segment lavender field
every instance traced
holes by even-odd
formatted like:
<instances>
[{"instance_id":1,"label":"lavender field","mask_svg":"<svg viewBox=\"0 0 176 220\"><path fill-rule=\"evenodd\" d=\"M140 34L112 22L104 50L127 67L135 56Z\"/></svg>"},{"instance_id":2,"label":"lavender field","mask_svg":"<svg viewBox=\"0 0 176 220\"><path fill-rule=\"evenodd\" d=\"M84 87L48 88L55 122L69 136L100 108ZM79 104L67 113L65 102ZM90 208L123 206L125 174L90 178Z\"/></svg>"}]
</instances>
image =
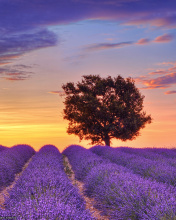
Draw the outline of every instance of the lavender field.
<instances>
[{"instance_id":1,"label":"lavender field","mask_svg":"<svg viewBox=\"0 0 176 220\"><path fill-rule=\"evenodd\" d=\"M27 145L18 145L11 148L0 146L0 190L1 196L6 188L13 184L13 185L5 196L4 201L0 203L0 219L35 220L41 219L42 220L83 220L99 219L130 220L176 220L176 149L161 149L153 148L139 149L124 147L113 148L105 146L96 146L86 149L77 145L72 145L66 148L62 153L53 145L45 145L37 152L31 147ZM90 210L86 198L88 198L93 202L92 206L94 211ZM83 193L80 193L79 183L83 184ZM100 212L101 217L96 217L95 212ZM67 158L71 167L71 169L66 162L65 158ZM70 178L74 174L76 180ZM18 179L14 178L19 173ZM24 164L28 163L24 170Z\"/></svg>"}]
</instances>

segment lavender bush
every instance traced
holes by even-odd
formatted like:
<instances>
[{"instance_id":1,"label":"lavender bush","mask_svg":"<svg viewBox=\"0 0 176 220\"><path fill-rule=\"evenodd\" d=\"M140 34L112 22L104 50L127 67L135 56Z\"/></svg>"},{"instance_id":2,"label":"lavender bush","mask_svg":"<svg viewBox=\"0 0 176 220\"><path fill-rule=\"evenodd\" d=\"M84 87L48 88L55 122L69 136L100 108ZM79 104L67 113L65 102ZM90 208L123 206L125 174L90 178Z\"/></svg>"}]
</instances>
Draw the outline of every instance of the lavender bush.
<instances>
[{"instance_id":1,"label":"lavender bush","mask_svg":"<svg viewBox=\"0 0 176 220\"><path fill-rule=\"evenodd\" d=\"M135 173L147 178L151 178L156 181L166 183L171 185L176 186L176 161L172 158L169 159L161 156L159 156L160 159L150 159L134 153L135 149L131 151L133 151L133 153L125 153L124 150L116 148L107 147L101 146L94 146L89 150L104 158L108 158L111 162L127 167ZM126 151L130 149L125 149L125 151ZM157 158L157 154L156 157Z\"/></svg>"},{"instance_id":2,"label":"lavender bush","mask_svg":"<svg viewBox=\"0 0 176 220\"><path fill-rule=\"evenodd\" d=\"M8 186L14 179L15 178L15 174L20 172L21 171L23 166L35 153L34 149L28 145L18 145L16 146L11 147L13 148L9 148L6 150L1 151L0 158L0 190L4 189L2 188Z\"/></svg>"},{"instance_id":3,"label":"lavender bush","mask_svg":"<svg viewBox=\"0 0 176 220\"><path fill-rule=\"evenodd\" d=\"M98 155L94 154L90 151L78 145L71 145L63 151L63 155L65 155L68 157L73 169L75 173L75 177L79 180L84 180L84 179L93 167L103 163L104 164L108 163L110 161L97 156ZM86 156L86 161L85 159Z\"/></svg>"},{"instance_id":4,"label":"lavender bush","mask_svg":"<svg viewBox=\"0 0 176 220\"><path fill-rule=\"evenodd\" d=\"M154 220L165 220L163 219L174 220L176 217L176 193L175 188L166 184L159 183L155 181L147 180L124 169L125 168L115 164L109 164L107 165L100 165L92 169L85 179L85 186L87 195L94 197L97 202L97 208L103 211L104 214L111 216L111 219L126 220L124 219L141 220L151 219Z\"/></svg>"},{"instance_id":5,"label":"lavender bush","mask_svg":"<svg viewBox=\"0 0 176 220\"><path fill-rule=\"evenodd\" d=\"M156 163L161 164L166 164L166 166L171 165L169 166L174 166L176 169L176 151L175 153L174 149L158 148L135 148L123 147L119 147L121 148L116 148L117 151L120 151L131 154L131 155L134 154L143 157L147 159L152 159L150 160L159 161Z\"/></svg>"},{"instance_id":6,"label":"lavender bush","mask_svg":"<svg viewBox=\"0 0 176 220\"><path fill-rule=\"evenodd\" d=\"M26 220L32 220L45 219L52 220L59 219L64 220L68 219L73 220L77 219L80 220L89 220L93 219L90 214L85 208L85 204L83 198L79 194L77 188L73 186L71 182L68 178L64 171L63 163L61 154L55 146L51 145L46 145L40 149L32 159L28 166L24 171L14 187L10 193L10 197L6 199L5 206L5 210L0 210L0 216L15 216L19 220L25 219Z\"/></svg>"},{"instance_id":7,"label":"lavender bush","mask_svg":"<svg viewBox=\"0 0 176 220\"><path fill-rule=\"evenodd\" d=\"M0 152L6 149L9 149L7 147L0 145Z\"/></svg>"},{"instance_id":8,"label":"lavender bush","mask_svg":"<svg viewBox=\"0 0 176 220\"><path fill-rule=\"evenodd\" d=\"M149 219L156 220L174 220L176 217L176 192L174 187L167 184L160 183L147 179L135 174L128 168L115 164L96 156L90 151L79 146L69 146L63 153L68 157L74 171L78 177L80 179L85 183L85 193L89 196L95 198L96 202L96 207L102 211L102 214L109 215L110 219L127 220L136 220L140 219L145 220ZM105 148L96 146L96 150L100 149L99 153ZM81 178L81 169L83 173L83 177ZM90 169L86 169L86 163L89 168ZM108 150L111 147L104 147Z\"/></svg>"},{"instance_id":9,"label":"lavender bush","mask_svg":"<svg viewBox=\"0 0 176 220\"><path fill-rule=\"evenodd\" d=\"M169 159L176 159L176 151L175 153L174 149L158 148L139 148L123 147L119 147L117 148L116 149L116 150L127 153L132 154L138 154L136 155L141 156L149 159L160 160L168 158Z\"/></svg>"},{"instance_id":10,"label":"lavender bush","mask_svg":"<svg viewBox=\"0 0 176 220\"><path fill-rule=\"evenodd\" d=\"M153 153L156 153L168 158L176 158L176 150L174 148L170 149L164 148L148 148L147 151L149 151Z\"/></svg>"}]
</instances>

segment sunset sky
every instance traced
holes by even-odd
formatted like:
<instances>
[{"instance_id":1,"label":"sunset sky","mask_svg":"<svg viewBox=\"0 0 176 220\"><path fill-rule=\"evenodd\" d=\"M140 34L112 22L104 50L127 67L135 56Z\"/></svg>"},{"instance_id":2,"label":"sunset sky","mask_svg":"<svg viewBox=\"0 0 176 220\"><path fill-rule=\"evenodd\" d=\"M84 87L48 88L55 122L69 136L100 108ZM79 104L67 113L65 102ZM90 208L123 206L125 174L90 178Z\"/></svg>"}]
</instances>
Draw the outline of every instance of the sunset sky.
<instances>
[{"instance_id":1,"label":"sunset sky","mask_svg":"<svg viewBox=\"0 0 176 220\"><path fill-rule=\"evenodd\" d=\"M145 97L144 102L144 110L153 117L153 123L148 125L141 131L141 135L132 141L123 142L119 140L113 139L112 146L148 147L176 147L176 0L170 0L44 0L0 0L0 145L11 146L17 144L29 144L37 150L46 144L55 144L61 151L70 144L79 144L87 148L91 146L88 141L79 142L79 137L67 134L68 121L63 120L64 96L62 96L62 85L68 82L80 82L83 75L98 74L103 77L120 75L125 78L130 77L134 78L137 86Z\"/></svg>"}]
</instances>

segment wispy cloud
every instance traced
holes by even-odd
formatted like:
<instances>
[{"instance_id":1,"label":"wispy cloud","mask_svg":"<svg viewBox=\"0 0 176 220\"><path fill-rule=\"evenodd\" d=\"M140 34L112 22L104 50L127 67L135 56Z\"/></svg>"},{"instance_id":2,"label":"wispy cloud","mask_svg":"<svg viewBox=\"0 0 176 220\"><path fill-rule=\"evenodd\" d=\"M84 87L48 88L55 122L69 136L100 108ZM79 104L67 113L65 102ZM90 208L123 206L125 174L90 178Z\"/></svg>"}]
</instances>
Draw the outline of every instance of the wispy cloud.
<instances>
[{"instance_id":1,"label":"wispy cloud","mask_svg":"<svg viewBox=\"0 0 176 220\"><path fill-rule=\"evenodd\" d=\"M45 29L43 30L37 30L27 33L13 34L6 36L1 37L0 42L0 63L9 63L14 59L19 57L28 52L38 49L47 47L54 46L57 44L57 38L55 34Z\"/></svg>"},{"instance_id":2,"label":"wispy cloud","mask_svg":"<svg viewBox=\"0 0 176 220\"><path fill-rule=\"evenodd\" d=\"M41 29L37 30L28 31L25 33L11 34L0 36L0 66L5 66L1 68L0 69L0 75L1 73L3 79L11 81L20 81L30 79L33 73L33 72L29 71L30 66L20 65L8 65L14 63L12 62L27 53L31 51L56 45L58 41L56 35L52 32L46 29Z\"/></svg>"},{"instance_id":3,"label":"wispy cloud","mask_svg":"<svg viewBox=\"0 0 176 220\"><path fill-rule=\"evenodd\" d=\"M148 25L153 26L160 28L170 28L172 29L176 27L176 16L174 10L170 10L170 14L168 16L168 13L163 13L163 12L159 14L148 13L146 12L138 16L137 17L136 19L132 19L125 22L123 23L126 25L144 26Z\"/></svg>"},{"instance_id":4,"label":"wispy cloud","mask_svg":"<svg viewBox=\"0 0 176 220\"><path fill-rule=\"evenodd\" d=\"M172 86L176 85L176 67L175 62L172 62L173 67L166 69L158 70L154 72L150 72L146 75L138 77L134 80L139 83L141 83L146 86L141 88L143 89L154 89L158 88L163 89L168 88ZM155 75L165 75L163 76L159 76L156 78L152 78L153 76L157 76ZM168 91L167 94L172 94L173 91ZM163 65L165 65L164 63Z\"/></svg>"},{"instance_id":5,"label":"wispy cloud","mask_svg":"<svg viewBox=\"0 0 176 220\"><path fill-rule=\"evenodd\" d=\"M85 52L92 52L102 50L113 49L117 49L128 46L133 45L145 45L151 43L168 43L174 39L174 36L170 34L164 34L162 35L157 37L153 40L146 38L139 39L137 42L131 41L122 42L112 43L107 42L101 43L90 44L85 46L84 46L83 50L83 54Z\"/></svg>"},{"instance_id":6,"label":"wispy cloud","mask_svg":"<svg viewBox=\"0 0 176 220\"><path fill-rule=\"evenodd\" d=\"M13 65L11 66L7 66L0 68L0 72L1 78L5 79L6 80L12 81L25 80L30 79L33 73L33 72L27 70L32 68L31 66L21 65Z\"/></svg>"},{"instance_id":7,"label":"wispy cloud","mask_svg":"<svg viewBox=\"0 0 176 220\"><path fill-rule=\"evenodd\" d=\"M170 34L164 34L160 36L159 36L154 39L154 42L161 43L166 43L171 42L174 38L174 36Z\"/></svg>"},{"instance_id":8,"label":"wispy cloud","mask_svg":"<svg viewBox=\"0 0 176 220\"><path fill-rule=\"evenodd\" d=\"M172 90L170 91L166 91L165 93L166 95L171 94L176 94L176 90Z\"/></svg>"},{"instance_id":9,"label":"wispy cloud","mask_svg":"<svg viewBox=\"0 0 176 220\"><path fill-rule=\"evenodd\" d=\"M151 42L151 40L147 38L141 38L143 39L139 39L136 43L136 44L143 45L147 44Z\"/></svg>"},{"instance_id":10,"label":"wispy cloud","mask_svg":"<svg viewBox=\"0 0 176 220\"><path fill-rule=\"evenodd\" d=\"M7 55L1 54L0 59L0 65L4 65L8 64L12 62L12 60L16 59L20 57L20 55Z\"/></svg>"},{"instance_id":11,"label":"wispy cloud","mask_svg":"<svg viewBox=\"0 0 176 220\"><path fill-rule=\"evenodd\" d=\"M168 73L168 71L166 70L157 70L155 71L147 73L150 75L164 75Z\"/></svg>"},{"instance_id":12,"label":"wispy cloud","mask_svg":"<svg viewBox=\"0 0 176 220\"><path fill-rule=\"evenodd\" d=\"M47 93L54 94L62 96L65 96L65 93L62 91L51 91Z\"/></svg>"},{"instance_id":13,"label":"wispy cloud","mask_svg":"<svg viewBox=\"0 0 176 220\"><path fill-rule=\"evenodd\" d=\"M164 76L155 78L155 79L148 80L144 80L143 82L146 87L147 85L146 89L151 89L160 88L164 89L176 84L176 73L172 73L168 74Z\"/></svg>"},{"instance_id":14,"label":"wispy cloud","mask_svg":"<svg viewBox=\"0 0 176 220\"><path fill-rule=\"evenodd\" d=\"M176 62L170 61L168 62L164 62L156 64L158 65L171 66L169 65L173 66L176 66Z\"/></svg>"},{"instance_id":15,"label":"wispy cloud","mask_svg":"<svg viewBox=\"0 0 176 220\"><path fill-rule=\"evenodd\" d=\"M100 43L87 45L84 49L84 50L88 52L101 50L112 49L116 49L131 45L134 43L130 41L128 42L112 43Z\"/></svg>"}]
</instances>

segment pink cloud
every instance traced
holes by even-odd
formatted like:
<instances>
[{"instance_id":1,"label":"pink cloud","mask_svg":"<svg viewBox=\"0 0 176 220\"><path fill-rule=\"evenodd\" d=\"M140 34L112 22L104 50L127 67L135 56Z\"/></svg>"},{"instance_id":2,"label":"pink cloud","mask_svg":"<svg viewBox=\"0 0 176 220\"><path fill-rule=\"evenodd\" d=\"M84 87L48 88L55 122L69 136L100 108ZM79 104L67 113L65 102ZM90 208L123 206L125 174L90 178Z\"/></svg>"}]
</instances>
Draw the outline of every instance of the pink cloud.
<instances>
[{"instance_id":1,"label":"pink cloud","mask_svg":"<svg viewBox=\"0 0 176 220\"><path fill-rule=\"evenodd\" d=\"M121 48L125 46L131 45L134 43L130 41L131 42L127 42L113 43L100 43L88 45L83 49L88 52L95 51L110 49L116 49Z\"/></svg>"},{"instance_id":2,"label":"pink cloud","mask_svg":"<svg viewBox=\"0 0 176 220\"><path fill-rule=\"evenodd\" d=\"M168 71L166 70L158 70L156 71L147 73L150 75L163 75L168 73Z\"/></svg>"},{"instance_id":3,"label":"pink cloud","mask_svg":"<svg viewBox=\"0 0 176 220\"><path fill-rule=\"evenodd\" d=\"M173 90L165 92L166 95L171 94L176 94L176 90Z\"/></svg>"},{"instance_id":4,"label":"pink cloud","mask_svg":"<svg viewBox=\"0 0 176 220\"><path fill-rule=\"evenodd\" d=\"M56 94L62 96L64 96L66 94L62 91L49 91L51 92L47 92L51 94Z\"/></svg>"},{"instance_id":5,"label":"pink cloud","mask_svg":"<svg viewBox=\"0 0 176 220\"><path fill-rule=\"evenodd\" d=\"M176 64L175 66L168 69L168 71L175 72L176 70Z\"/></svg>"},{"instance_id":6,"label":"pink cloud","mask_svg":"<svg viewBox=\"0 0 176 220\"><path fill-rule=\"evenodd\" d=\"M21 56L19 55L4 55L6 56L1 56L0 58L0 62L2 60L6 60L18 58Z\"/></svg>"},{"instance_id":7,"label":"pink cloud","mask_svg":"<svg viewBox=\"0 0 176 220\"><path fill-rule=\"evenodd\" d=\"M25 76L21 76L17 75L18 76L7 77L3 77L3 79L10 81L19 81L28 79L30 77Z\"/></svg>"},{"instance_id":8,"label":"pink cloud","mask_svg":"<svg viewBox=\"0 0 176 220\"><path fill-rule=\"evenodd\" d=\"M146 13L142 13L137 19L131 20L129 20L123 24L127 25L131 25L140 26L138 25L144 26L148 25L157 27L162 28L160 27L175 28L176 26L176 18L175 14L171 14L168 16L166 16L166 15L162 17L160 14L160 17L157 17L156 13L155 16L150 16L150 15Z\"/></svg>"},{"instance_id":9,"label":"pink cloud","mask_svg":"<svg viewBox=\"0 0 176 220\"><path fill-rule=\"evenodd\" d=\"M160 36L159 36L154 39L154 42L161 43L166 43L171 42L174 38L174 36L170 34L164 34Z\"/></svg>"},{"instance_id":10,"label":"pink cloud","mask_svg":"<svg viewBox=\"0 0 176 220\"><path fill-rule=\"evenodd\" d=\"M0 68L0 74L4 76L2 78L6 80L14 81L21 80L26 80L30 78L31 78L31 77L33 73L33 72L27 70L32 67L31 66L21 65L16 65L10 66L8 65L2 68Z\"/></svg>"},{"instance_id":11,"label":"pink cloud","mask_svg":"<svg viewBox=\"0 0 176 220\"><path fill-rule=\"evenodd\" d=\"M173 65L173 67L169 68L164 70L164 69L157 70L152 72L149 72L148 74L137 77L135 79L136 82L145 85L145 87L140 88L143 89L154 89L158 88L163 89L168 88L174 85L176 85L176 63L174 62L164 62L163 65L164 65L167 63L169 63L169 65ZM176 92L170 91L169 91L164 94L172 94ZM159 77L155 78L152 77L157 75L165 75L163 76L157 76Z\"/></svg>"},{"instance_id":12,"label":"pink cloud","mask_svg":"<svg viewBox=\"0 0 176 220\"><path fill-rule=\"evenodd\" d=\"M143 38L139 40L135 43L141 45L142 45L150 43L150 39L144 38Z\"/></svg>"},{"instance_id":13,"label":"pink cloud","mask_svg":"<svg viewBox=\"0 0 176 220\"><path fill-rule=\"evenodd\" d=\"M164 76L153 79L145 80L143 82L144 85L148 87L145 88L148 89L163 88L162 89L170 87L172 85L176 84L176 73L170 73Z\"/></svg>"},{"instance_id":14,"label":"pink cloud","mask_svg":"<svg viewBox=\"0 0 176 220\"><path fill-rule=\"evenodd\" d=\"M176 66L176 62L174 61L170 61L172 62L166 62L158 63L158 65L164 65L169 66L167 65L172 65Z\"/></svg>"},{"instance_id":15,"label":"pink cloud","mask_svg":"<svg viewBox=\"0 0 176 220\"><path fill-rule=\"evenodd\" d=\"M12 63L11 61L20 57L20 55L1 55L0 58L0 65L4 65Z\"/></svg>"},{"instance_id":16,"label":"pink cloud","mask_svg":"<svg viewBox=\"0 0 176 220\"><path fill-rule=\"evenodd\" d=\"M153 41L147 38L142 38L137 41L138 42L129 41L125 42L111 43L98 43L86 45L83 49L84 52L90 52L102 50L112 49L116 49L121 48L125 46L136 45L134 44L141 45L145 45L153 42L156 43L167 43L173 40L174 39L173 35L168 34L164 34L164 35L159 36L154 39ZM153 74L158 74L161 72L153 72L148 74L155 75ZM108 39L106 40L113 40L112 38ZM161 73L164 74L164 73L165 72Z\"/></svg>"},{"instance_id":17,"label":"pink cloud","mask_svg":"<svg viewBox=\"0 0 176 220\"><path fill-rule=\"evenodd\" d=\"M158 18L152 20L150 24L154 26L161 27L173 27L171 28L175 27L176 16L175 15L171 15L171 16L162 17Z\"/></svg>"},{"instance_id":18,"label":"pink cloud","mask_svg":"<svg viewBox=\"0 0 176 220\"><path fill-rule=\"evenodd\" d=\"M10 62L0 62L0 65L6 65L12 63Z\"/></svg>"}]
</instances>

